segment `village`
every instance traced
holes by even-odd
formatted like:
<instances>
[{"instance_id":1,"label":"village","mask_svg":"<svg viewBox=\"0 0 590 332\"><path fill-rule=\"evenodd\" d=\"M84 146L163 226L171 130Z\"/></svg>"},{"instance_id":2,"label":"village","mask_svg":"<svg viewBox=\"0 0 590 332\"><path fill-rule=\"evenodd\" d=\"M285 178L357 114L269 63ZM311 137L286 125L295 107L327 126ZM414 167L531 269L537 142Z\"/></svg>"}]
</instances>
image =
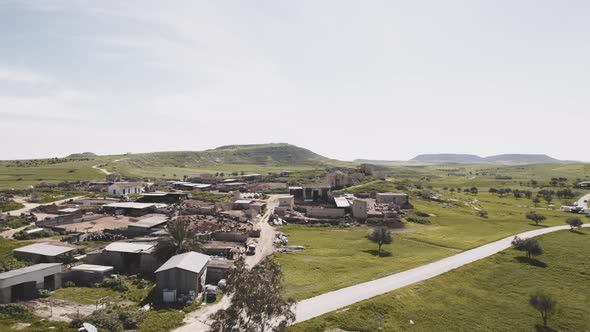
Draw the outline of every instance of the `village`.
<instances>
[{"instance_id":1,"label":"village","mask_svg":"<svg viewBox=\"0 0 590 332\"><path fill-rule=\"evenodd\" d=\"M273 253L284 254L305 249L306 247L289 245L289 238L281 232L281 225L292 224L311 225L315 223L357 223L371 225L386 225L392 228L403 227L400 217L404 210L413 209L406 193L374 192L363 194L343 194L340 190L379 176L374 165L364 164L354 168L330 169L317 176L301 181L301 173L293 177L287 170L277 174L243 174L231 177L209 174L191 178L160 180L152 183L149 179L126 179L113 174L107 175L104 181L80 181L66 185L93 194L34 206L2 215L2 220L18 215L27 222L22 227L2 233L2 237L25 241L30 244L16 248L12 252L15 259L25 266L0 273L0 303L26 303L44 297L63 287L92 287L115 284L123 278L139 278L155 284L151 300L159 307L182 307L189 304L193 310L219 300L235 262L243 256L248 266L252 266ZM79 313L65 312L61 317L51 318L68 321L79 318ZM163 243L172 243L177 246L171 250L163 250Z\"/></svg>"}]
</instances>

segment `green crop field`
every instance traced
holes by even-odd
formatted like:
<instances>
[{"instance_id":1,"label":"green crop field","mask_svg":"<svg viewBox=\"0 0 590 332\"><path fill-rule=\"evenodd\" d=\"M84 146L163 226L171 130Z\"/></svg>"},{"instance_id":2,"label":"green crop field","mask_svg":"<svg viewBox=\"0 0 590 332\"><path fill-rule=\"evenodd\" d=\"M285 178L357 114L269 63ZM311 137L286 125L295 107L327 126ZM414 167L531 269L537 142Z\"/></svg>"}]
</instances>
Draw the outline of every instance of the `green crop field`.
<instances>
[{"instance_id":1,"label":"green crop field","mask_svg":"<svg viewBox=\"0 0 590 332\"><path fill-rule=\"evenodd\" d=\"M541 236L539 240L546 253L537 258L548 266L534 266L516 259L523 254L511 249L429 280L353 305L341 311L327 314L291 327L289 332L308 331L326 331L337 328L349 331L533 331L536 324L542 323L539 313L528 305L529 295L540 290L550 294L558 301L557 312L549 322L550 327L558 331L587 331L590 324L590 308L589 304L590 284L590 256L586 254L590 251L589 231L586 229L578 233L563 231Z\"/></svg>"}]
</instances>

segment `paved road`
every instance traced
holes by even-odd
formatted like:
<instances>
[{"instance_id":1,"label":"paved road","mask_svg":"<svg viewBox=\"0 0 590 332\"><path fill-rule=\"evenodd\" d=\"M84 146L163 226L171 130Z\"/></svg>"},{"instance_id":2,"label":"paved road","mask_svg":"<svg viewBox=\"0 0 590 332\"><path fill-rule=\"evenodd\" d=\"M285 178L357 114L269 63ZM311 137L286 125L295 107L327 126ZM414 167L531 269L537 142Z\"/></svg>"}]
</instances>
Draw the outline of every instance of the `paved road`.
<instances>
[{"instance_id":1,"label":"paved road","mask_svg":"<svg viewBox=\"0 0 590 332\"><path fill-rule=\"evenodd\" d=\"M261 228L261 235L258 241L257 249L255 255L246 257L246 264L250 268L259 263L260 261L274 252L274 246L273 241L275 237L275 230L268 222L271 213L278 204L276 197L271 196L267 202L267 211L264 216L260 219L259 223ZM207 331L209 326L209 317L213 314L222 309L226 309L230 304L230 296L224 296L221 301L212 305L208 305L190 313L184 319L185 324L173 332L188 332Z\"/></svg>"},{"instance_id":2,"label":"paved road","mask_svg":"<svg viewBox=\"0 0 590 332\"><path fill-rule=\"evenodd\" d=\"M372 281L334 291L301 301L296 306L296 322L302 322L370 298L425 280L435 277L449 271L497 253L510 247L514 235L506 238L429 264ZM518 234L519 237L526 238L533 237L560 230L566 230L570 227L566 225L538 229ZM582 227L590 227L590 224L586 224Z\"/></svg>"},{"instance_id":3,"label":"paved road","mask_svg":"<svg viewBox=\"0 0 590 332\"><path fill-rule=\"evenodd\" d=\"M585 208L585 209L588 208L588 203L590 200L590 193L588 193L577 201L577 206L579 206Z\"/></svg>"}]
</instances>

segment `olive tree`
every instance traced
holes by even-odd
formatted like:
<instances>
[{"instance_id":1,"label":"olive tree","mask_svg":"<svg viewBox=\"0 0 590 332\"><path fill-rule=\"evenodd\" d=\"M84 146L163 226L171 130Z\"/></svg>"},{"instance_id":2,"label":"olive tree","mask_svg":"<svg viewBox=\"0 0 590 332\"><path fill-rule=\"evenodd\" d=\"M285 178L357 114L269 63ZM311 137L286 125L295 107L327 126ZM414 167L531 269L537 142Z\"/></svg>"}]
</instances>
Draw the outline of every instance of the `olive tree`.
<instances>
[{"instance_id":1,"label":"olive tree","mask_svg":"<svg viewBox=\"0 0 590 332\"><path fill-rule=\"evenodd\" d=\"M527 258L532 258L530 257L535 256L542 255L543 251L540 245L536 239L532 238L521 239L517 236L515 236L512 242L513 247L517 250L526 252Z\"/></svg>"},{"instance_id":2,"label":"olive tree","mask_svg":"<svg viewBox=\"0 0 590 332\"><path fill-rule=\"evenodd\" d=\"M378 245L378 255L381 256L382 250L382 245L385 244L389 244L393 242L393 239L392 234L390 229L386 227L377 227L372 230L368 236L368 239Z\"/></svg>"},{"instance_id":3,"label":"olive tree","mask_svg":"<svg viewBox=\"0 0 590 332\"><path fill-rule=\"evenodd\" d=\"M582 227L583 223L581 219L578 217L571 217L566 220L566 223L570 226L570 230L572 231L576 228L578 228Z\"/></svg>"},{"instance_id":4,"label":"olive tree","mask_svg":"<svg viewBox=\"0 0 590 332\"><path fill-rule=\"evenodd\" d=\"M549 295L540 292L532 295L529 300L529 304L539 312L542 318L544 327L547 327L548 319L555 313L556 307L557 302Z\"/></svg>"}]
</instances>

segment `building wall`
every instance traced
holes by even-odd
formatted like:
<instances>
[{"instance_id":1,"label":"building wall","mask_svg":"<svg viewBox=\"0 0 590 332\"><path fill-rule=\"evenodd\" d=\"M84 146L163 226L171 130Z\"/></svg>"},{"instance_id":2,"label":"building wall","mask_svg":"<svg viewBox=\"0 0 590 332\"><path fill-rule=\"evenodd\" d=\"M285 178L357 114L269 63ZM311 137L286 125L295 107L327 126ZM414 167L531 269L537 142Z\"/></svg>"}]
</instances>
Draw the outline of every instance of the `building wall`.
<instances>
[{"instance_id":1,"label":"building wall","mask_svg":"<svg viewBox=\"0 0 590 332\"><path fill-rule=\"evenodd\" d=\"M166 289L177 289L177 295L188 294L192 289L196 293L202 292L204 288L204 283L207 272L207 267L205 267L200 273L196 273L176 268L160 272L156 274L156 286L160 292Z\"/></svg>"},{"instance_id":2,"label":"building wall","mask_svg":"<svg viewBox=\"0 0 590 332\"><path fill-rule=\"evenodd\" d=\"M408 203L408 196L404 194L405 195L395 194L395 195L384 193L378 193L376 196L376 202L379 204L392 204L403 205L407 203Z\"/></svg>"},{"instance_id":3,"label":"building wall","mask_svg":"<svg viewBox=\"0 0 590 332\"><path fill-rule=\"evenodd\" d=\"M143 192L143 187L139 186L134 186L130 187L126 186L120 186L115 184L108 187L108 194L111 196L117 197L131 195L129 194L134 194Z\"/></svg>"},{"instance_id":4,"label":"building wall","mask_svg":"<svg viewBox=\"0 0 590 332\"><path fill-rule=\"evenodd\" d=\"M335 208L329 208L314 206L306 206L306 215L310 217L344 217L345 213L345 209Z\"/></svg>"},{"instance_id":5,"label":"building wall","mask_svg":"<svg viewBox=\"0 0 590 332\"><path fill-rule=\"evenodd\" d=\"M353 217L361 219L366 219L368 216L368 205L367 201L358 199L354 199L356 200L353 200L352 209Z\"/></svg>"},{"instance_id":6,"label":"building wall","mask_svg":"<svg viewBox=\"0 0 590 332\"><path fill-rule=\"evenodd\" d=\"M279 207L284 207L289 209L293 209L294 203L294 196L289 196L291 197L279 197L278 202L279 200Z\"/></svg>"}]
</instances>

